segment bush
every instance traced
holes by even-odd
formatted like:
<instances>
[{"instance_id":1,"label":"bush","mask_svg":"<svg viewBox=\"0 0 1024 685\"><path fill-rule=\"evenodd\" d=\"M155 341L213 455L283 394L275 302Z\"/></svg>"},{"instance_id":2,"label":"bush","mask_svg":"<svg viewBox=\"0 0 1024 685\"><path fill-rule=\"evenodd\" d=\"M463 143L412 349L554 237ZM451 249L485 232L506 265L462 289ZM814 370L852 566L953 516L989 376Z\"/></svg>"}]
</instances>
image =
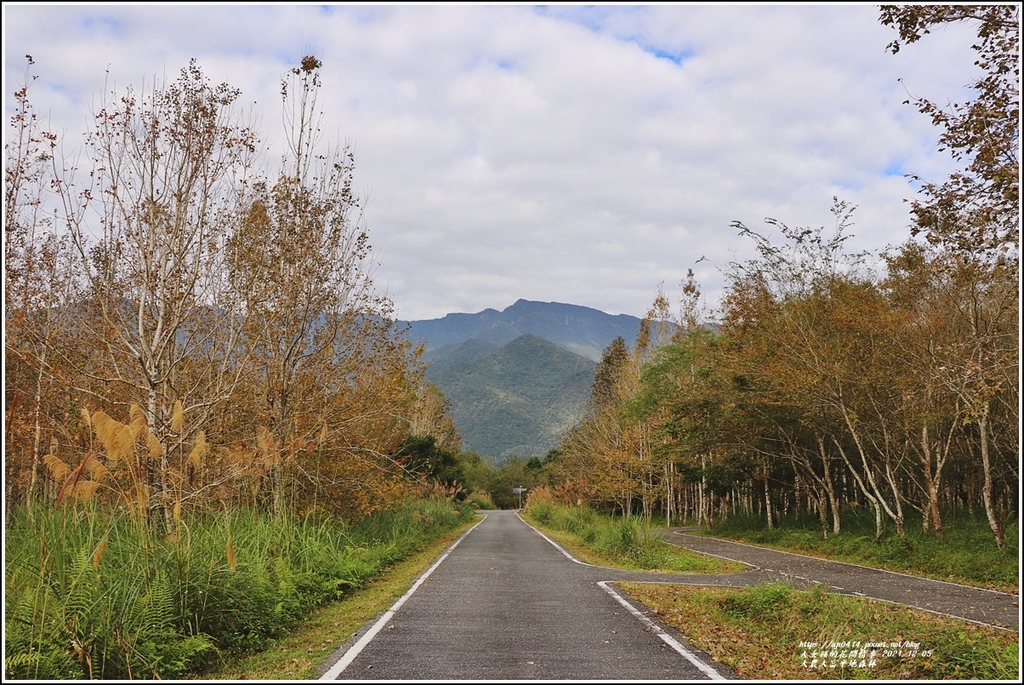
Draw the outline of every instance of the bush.
<instances>
[{"instance_id":1,"label":"bush","mask_svg":"<svg viewBox=\"0 0 1024 685\"><path fill-rule=\"evenodd\" d=\"M482 491L475 491L468 495L465 502L475 510L494 510L496 508L489 494Z\"/></svg>"},{"instance_id":2,"label":"bush","mask_svg":"<svg viewBox=\"0 0 1024 685\"><path fill-rule=\"evenodd\" d=\"M724 613L738 619L747 620L767 621L775 618L792 603L792 588L783 584L769 584L747 588L722 598L719 602L719 606Z\"/></svg>"}]
</instances>

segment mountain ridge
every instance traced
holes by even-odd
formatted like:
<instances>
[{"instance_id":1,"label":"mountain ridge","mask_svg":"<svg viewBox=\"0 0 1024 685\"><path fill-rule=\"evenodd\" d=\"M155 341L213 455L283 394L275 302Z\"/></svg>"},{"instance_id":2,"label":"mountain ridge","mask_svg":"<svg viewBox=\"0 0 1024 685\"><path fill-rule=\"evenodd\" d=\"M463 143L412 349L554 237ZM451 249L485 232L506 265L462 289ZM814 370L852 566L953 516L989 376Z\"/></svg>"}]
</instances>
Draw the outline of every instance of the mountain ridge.
<instances>
[{"instance_id":1,"label":"mountain ridge","mask_svg":"<svg viewBox=\"0 0 1024 685\"><path fill-rule=\"evenodd\" d=\"M440 318L416 321L400 321L412 343L423 346L422 360L427 364L426 379L435 385L449 402L451 418L462 436L464 449L501 461L512 456L543 456L560 441L561 434L582 419L596 367L606 347L619 336L632 345L640 329L641 319L627 315L613 315L581 305L520 299L503 310L488 308L475 313L452 313Z\"/></svg>"},{"instance_id":2,"label":"mountain ridge","mask_svg":"<svg viewBox=\"0 0 1024 685\"><path fill-rule=\"evenodd\" d=\"M450 402L452 419L462 436L465 449L489 456L499 462L512 456L542 456L557 445L563 433L581 418L592 384L596 363L533 334L522 334L490 354L463 363L444 366L427 374L428 379L436 385Z\"/></svg>"},{"instance_id":3,"label":"mountain ridge","mask_svg":"<svg viewBox=\"0 0 1024 685\"><path fill-rule=\"evenodd\" d=\"M641 324L640 318L624 314L613 315L594 308L564 303L532 301L520 298L503 310L488 308L475 313L450 313L441 318L406 321L398 321L399 325L406 326L409 338L413 343L425 343L425 358L429 361L436 350L446 345L457 345L470 339L484 340L500 347L523 334L534 334L576 354L598 362L605 348L617 337L623 337L628 344L635 340Z\"/></svg>"}]
</instances>

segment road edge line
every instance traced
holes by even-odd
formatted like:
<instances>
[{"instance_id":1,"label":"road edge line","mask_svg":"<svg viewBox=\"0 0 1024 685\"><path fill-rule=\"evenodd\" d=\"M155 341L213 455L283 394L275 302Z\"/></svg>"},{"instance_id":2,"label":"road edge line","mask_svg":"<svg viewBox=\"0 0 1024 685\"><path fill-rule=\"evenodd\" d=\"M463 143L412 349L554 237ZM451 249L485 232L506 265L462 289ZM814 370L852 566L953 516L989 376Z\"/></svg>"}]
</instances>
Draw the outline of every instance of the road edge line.
<instances>
[{"instance_id":1,"label":"road edge line","mask_svg":"<svg viewBox=\"0 0 1024 685\"><path fill-rule=\"evenodd\" d=\"M597 584L633 615L657 635L660 639L671 647L712 680L727 680L724 676L711 666L700 659L667 633L656 623L627 601L610 586L614 581L599 581Z\"/></svg>"},{"instance_id":2,"label":"road edge line","mask_svg":"<svg viewBox=\"0 0 1024 685\"><path fill-rule=\"evenodd\" d=\"M521 521L553 546L569 560L580 565L587 566L593 568L605 568L585 562L574 557L571 553L526 520L517 511L517 517Z\"/></svg>"},{"instance_id":3,"label":"road edge line","mask_svg":"<svg viewBox=\"0 0 1024 685\"><path fill-rule=\"evenodd\" d=\"M462 540L486 519L486 513L481 519L449 546L447 550L421 575L417 579L406 593L395 602L354 645L350 648L326 671L317 680L335 680L355 659L405 602L447 557Z\"/></svg>"}]
</instances>

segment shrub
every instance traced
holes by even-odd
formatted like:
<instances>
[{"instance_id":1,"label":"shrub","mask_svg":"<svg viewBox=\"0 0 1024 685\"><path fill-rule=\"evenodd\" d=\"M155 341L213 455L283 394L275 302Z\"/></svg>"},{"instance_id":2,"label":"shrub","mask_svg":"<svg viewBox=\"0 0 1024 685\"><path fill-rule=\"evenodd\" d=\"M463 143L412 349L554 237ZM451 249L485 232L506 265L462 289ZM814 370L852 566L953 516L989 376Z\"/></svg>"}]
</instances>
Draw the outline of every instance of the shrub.
<instances>
[{"instance_id":1,"label":"shrub","mask_svg":"<svg viewBox=\"0 0 1024 685\"><path fill-rule=\"evenodd\" d=\"M493 510L496 508L489 494L482 491L475 491L468 495L465 502L475 510Z\"/></svg>"},{"instance_id":2,"label":"shrub","mask_svg":"<svg viewBox=\"0 0 1024 685\"><path fill-rule=\"evenodd\" d=\"M739 619L764 621L776 618L782 610L790 606L792 602L792 594L793 590L790 586L782 584L769 584L747 588L722 598L719 602L720 607L724 613Z\"/></svg>"}]
</instances>

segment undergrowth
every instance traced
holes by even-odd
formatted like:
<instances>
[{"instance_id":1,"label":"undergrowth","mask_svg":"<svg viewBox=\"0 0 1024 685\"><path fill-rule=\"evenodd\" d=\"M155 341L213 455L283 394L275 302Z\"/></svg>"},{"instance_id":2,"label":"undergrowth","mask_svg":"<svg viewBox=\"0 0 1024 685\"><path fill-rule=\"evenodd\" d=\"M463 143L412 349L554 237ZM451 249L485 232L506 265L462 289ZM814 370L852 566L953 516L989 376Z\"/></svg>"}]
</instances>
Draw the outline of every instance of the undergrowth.
<instances>
[{"instance_id":1,"label":"undergrowth","mask_svg":"<svg viewBox=\"0 0 1024 685\"><path fill-rule=\"evenodd\" d=\"M115 515L96 507L22 510L7 530L5 545L5 679L177 679L203 670L224 655L258 651L316 608L341 598L439 536L473 517L472 509L441 501L420 501L389 512L379 512L351 525L335 519L297 519L243 510L183 519L178 536L159 539L132 517Z\"/></svg>"}]
</instances>

